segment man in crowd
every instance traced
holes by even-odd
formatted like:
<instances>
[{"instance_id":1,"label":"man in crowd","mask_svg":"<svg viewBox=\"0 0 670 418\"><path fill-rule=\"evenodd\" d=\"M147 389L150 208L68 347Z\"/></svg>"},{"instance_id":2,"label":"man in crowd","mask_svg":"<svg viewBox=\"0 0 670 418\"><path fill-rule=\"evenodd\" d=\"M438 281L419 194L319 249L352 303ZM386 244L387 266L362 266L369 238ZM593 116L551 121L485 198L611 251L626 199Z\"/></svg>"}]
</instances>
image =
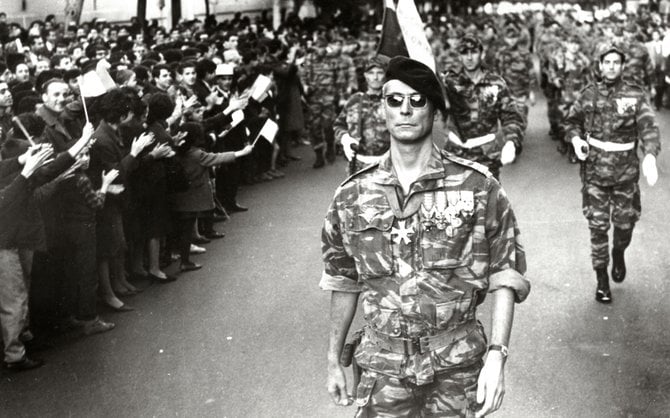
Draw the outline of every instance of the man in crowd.
<instances>
[{"instance_id":1,"label":"man in crowd","mask_svg":"<svg viewBox=\"0 0 670 418\"><path fill-rule=\"evenodd\" d=\"M597 283L595 298L599 302L609 304L612 300L607 269L610 261L608 232L610 225L614 224L612 256L612 280L620 284L626 276L624 254L631 241L634 227L640 216L641 208L640 202L638 145L643 156L642 170L650 186L654 185L657 179L656 157L660 150L660 134L654 115L643 87L622 78L623 68L626 58L624 51L617 46L605 45L597 54L602 81L590 84L573 105L566 120L566 136L570 139L577 157L583 162L582 177L583 212L588 221L590 233L592 266L596 273Z\"/></svg>"},{"instance_id":2,"label":"man in crowd","mask_svg":"<svg viewBox=\"0 0 670 418\"><path fill-rule=\"evenodd\" d=\"M320 284L321 288L332 292L330 339L328 350L328 391L337 405L349 405L346 381L340 360L344 343L361 294L366 323L362 339L353 356L362 371L355 393L359 417L388 416L487 415L500 406L504 389L504 367L512 324L514 303L524 301L529 291L529 283L524 277L525 259L514 214L501 186L485 169L438 149L431 140L432 124L437 111L447 112L437 77L427 66L405 57L395 57L390 61L383 90L385 119L391 138L390 152L379 162L351 177L338 188L327 214L322 233L322 248L325 267ZM476 308L488 293L493 297L491 343L488 347L482 326L476 319Z\"/></svg>"}]
</instances>

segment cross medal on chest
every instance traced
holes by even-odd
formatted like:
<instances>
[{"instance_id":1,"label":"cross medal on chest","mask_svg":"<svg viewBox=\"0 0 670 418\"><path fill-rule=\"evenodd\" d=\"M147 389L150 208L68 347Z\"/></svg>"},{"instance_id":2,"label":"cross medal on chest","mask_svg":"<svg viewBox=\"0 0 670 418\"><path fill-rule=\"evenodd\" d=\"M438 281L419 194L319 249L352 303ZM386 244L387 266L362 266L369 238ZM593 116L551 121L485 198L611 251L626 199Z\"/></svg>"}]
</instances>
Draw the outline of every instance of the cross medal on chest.
<instances>
[{"instance_id":1,"label":"cross medal on chest","mask_svg":"<svg viewBox=\"0 0 670 418\"><path fill-rule=\"evenodd\" d=\"M406 227L407 220L399 220L398 223L398 228L394 227L392 229L391 234L395 236L393 239L394 243L399 245L403 242L407 246L411 241L410 237L414 234L414 230L413 226Z\"/></svg>"}]
</instances>

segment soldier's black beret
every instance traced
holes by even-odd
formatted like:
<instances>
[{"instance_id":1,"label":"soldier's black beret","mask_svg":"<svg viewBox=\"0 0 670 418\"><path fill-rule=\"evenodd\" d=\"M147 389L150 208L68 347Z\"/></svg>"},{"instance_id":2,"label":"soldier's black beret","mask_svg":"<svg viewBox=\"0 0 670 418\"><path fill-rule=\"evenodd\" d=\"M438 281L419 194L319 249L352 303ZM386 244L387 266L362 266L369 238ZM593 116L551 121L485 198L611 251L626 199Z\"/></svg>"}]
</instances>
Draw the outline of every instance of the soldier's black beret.
<instances>
[{"instance_id":1,"label":"soldier's black beret","mask_svg":"<svg viewBox=\"0 0 670 418\"><path fill-rule=\"evenodd\" d=\"M418 61L402 56L396 56L389 61L385 76L387 81L394 80L398 80L406 84L420 93L425 95L433 104L435 108L439 110L445 115L447 111L441 83L434 72L426 65Z\"/></svg>"}]
</instances>

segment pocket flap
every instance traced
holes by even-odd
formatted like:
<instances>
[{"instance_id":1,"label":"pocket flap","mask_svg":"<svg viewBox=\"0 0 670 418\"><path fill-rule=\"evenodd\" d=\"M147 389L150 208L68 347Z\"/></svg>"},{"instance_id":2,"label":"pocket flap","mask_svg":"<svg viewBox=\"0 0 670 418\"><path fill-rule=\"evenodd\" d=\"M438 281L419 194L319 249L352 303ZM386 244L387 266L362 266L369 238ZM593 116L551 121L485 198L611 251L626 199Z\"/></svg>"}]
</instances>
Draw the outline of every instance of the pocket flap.
<instances>
[{"instance_id":1,"label":"pocket flap","mask_svg":"<svg viewBox=\"0 0 670 418\"><path fill-rule=\"evenodd\" d=\"M364 407L368 404L371 397L374 386L376 382L376 377L372 375L368 372L364 372L361 376L361 379L357 387L356 394L356 403L358 407Z\"/></svg>"},{"instance_id":2,"label":"pocket flap","mask_svg":"<svg viewBox=\"0 0 670 418\"><path fill-rule=\"evenodd\" d=\"M381 231L388 231L392 228L394 217L393 213L389 208L381 207L368 206L366 207L360 207L353 209L347 209L346 211L347 225L350 230L355 232L359 232L370 229L375 229Z\"/></svg>"}]
</instances>

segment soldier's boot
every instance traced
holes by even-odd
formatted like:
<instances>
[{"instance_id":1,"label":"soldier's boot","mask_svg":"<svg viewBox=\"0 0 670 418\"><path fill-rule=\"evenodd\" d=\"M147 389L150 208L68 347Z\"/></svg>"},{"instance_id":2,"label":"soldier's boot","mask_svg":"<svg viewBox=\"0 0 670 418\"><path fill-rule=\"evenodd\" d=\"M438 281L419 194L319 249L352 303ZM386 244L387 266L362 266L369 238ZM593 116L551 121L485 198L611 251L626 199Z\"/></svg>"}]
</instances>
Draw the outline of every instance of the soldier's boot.
<instances>
[{"instance_id":1,"label":"soldier's boot","mask_svg":"<svg viewBox=\"0 0 670 418\"><path fill-rule=\"evenodd\" d=\"M625 249L613 248L612 253L612 259L613 263L612 270L612 280L617 283L620 283L624 281L626 274L626 268L624 256Z\"/></svg>"},{"instance_id":2,"label":"soldier's boot","mask_svg":"<svg viewBox=\"0 0 670 418\"><path fill-rule=\"evenodd\" d=\"M318 148L320 149L315 149L315 153L316 157L315 163L313 164L313 168L316 169L321 168L325 166L325 162L322 148Z\"/></svg>"},{"instance_id":3,"label":"soldier's boot","mask_svg":"<svg viewBox=\"0 0 670 418\"><path fill-rule=\"evenodd\" d=\"M334 163L336 156L334 143L329 141L326 146L325 158L327 162L331 164Z\"/></svg>"},{"instance_id":4,"label":"soldier's boot","mask_svg":"<svg viewBox=\"0 0 670 418\"><path fill-rule=\"evenodd\" d=\"M597 287L595 297L596 301L604 304L608 304L612 302L612 298L611 293L609 286L609 278L606 267L601 267L596 269L597 283Z\"/></svg>"},{"instance_id":5,"label":"soldier's boot","mask_svg":"<svg viewBox=\"0 0 670 418\"><path fill-rule=\"evenodd\" d=\"M624 281L626 274L626 268L624 256L625 250L629 246L632 239L633 228L627 228L623 229L619 227L614 227L612 257L613 262L612 271L612 278L614 282L619 283Z\"/></svg>"}]
</instances>

